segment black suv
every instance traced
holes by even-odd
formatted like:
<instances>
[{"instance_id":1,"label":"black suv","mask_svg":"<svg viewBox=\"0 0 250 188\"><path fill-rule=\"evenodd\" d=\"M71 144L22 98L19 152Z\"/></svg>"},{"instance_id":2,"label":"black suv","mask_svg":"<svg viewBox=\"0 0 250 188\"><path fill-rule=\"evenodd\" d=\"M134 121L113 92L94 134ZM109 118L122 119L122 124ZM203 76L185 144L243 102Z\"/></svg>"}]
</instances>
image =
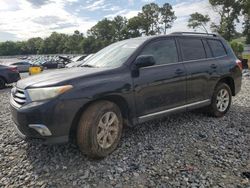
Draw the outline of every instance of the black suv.
<instances>
[{"instance_id":1,"label":"black suv","mask_svg":"<svg viewBox=\"0 0 250 188\"><path fill-rule=\"evenodd\" d=\"M223 116L229 109L231 102L231 98L239 92L241 87L242 69L241 62L237 59L226 41L217 35L213 34L189 33L178 32L167 35L136 38L117 42L101 50L88 60L80 67L65 70L61 70L34 76L18 81L11 93L11 111L18 133L24 138L40 138L49 143L67 142L73 136L82 152L91 157L103 157L109 154L116 148L121 137L123 125L130 126L174 113L199 108L205 108L210 115L217 117Z\"/></svg>"}]
</instances>

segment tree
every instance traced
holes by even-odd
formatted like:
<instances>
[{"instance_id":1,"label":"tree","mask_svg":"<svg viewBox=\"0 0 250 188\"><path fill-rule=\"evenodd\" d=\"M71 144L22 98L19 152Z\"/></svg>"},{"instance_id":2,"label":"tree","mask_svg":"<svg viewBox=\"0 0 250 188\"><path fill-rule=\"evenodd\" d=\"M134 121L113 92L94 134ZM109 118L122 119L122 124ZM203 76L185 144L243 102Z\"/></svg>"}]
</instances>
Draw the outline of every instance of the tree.
<instances>
[{"instance_id":1,"label":"tree","mask_svg":"<svg viewBox=\"0 0 250 188\"><path fill-rule=\"evenodd\" d=\"M136 16L134 17L133 17L128 20L127 29L127 38L132 38L141 36L142 34L141 29L142 31L143 25L142 27L143 23L143 20L140 18L142 17Z\"/></svg>"},{"instance_id":2,"label":"tree","mask_svg":"<svg viewBox=\"0 0 250 188\"><path fill-rule=\"evenodd\" d=\"M26 51L25 49L26 53L31 54L36 54L38 53L43 41L42 38L38 37L36 38L32 38L27 41L25 45L26 49Z\"/></svg>"},{"instance_id":3,"label":"tree","mask_svg":"<svg viewBox=\"0 0 250 188\"><path fill-rule=\"evenodd\" d=\"M207 34L208 32L206 28L206 24L210 21L210 19L208 15L203 15L197 12L196 12L192 14L191 14L189 19L188 22L188 27L191 28L195 29L198 28L202 28Z\"/></svg>"},{"instance_id":4,"label":"tree","mask_svg":"<svg viewBox=\"0 0 250 188\"><path fill-rule=\"evenodd\" d=\"M83 52L87 54L94 53L95 53L104 47L104 46L101 40L99 40L92 36L88 36L88 37L83 40L82 40L80 44L82 48L81 48Z\"/></svg>"},{"instance_id":5,"label":"tree","mask_svg":"<svg viewBox=\"0 0 250 188\"><path fill-rule=\"evenodd\" d=\"M162 22L163 24L163 28L164 34L166 34L166 30L169 28L171 28L174 21L177 17L175 15L173 9L172 11L172 7L169 3L165 3L163 6L163 7L160 8Z\"/></svg>"},{"instance_id":6,"label":"tree","mask_svg":"<svg viewBox=\"0 0 250 188\"><path fill-rule=\"evenodd\" d=\"M145 35L153 35L159 33L160 33L160 29L159 25L160 19L160 9L158 5L154 3L149 3L151 4L147 4L142 7L142 13L140 13L138 14L139 18L141 21L141 27Z\"/></svg>"},{"instance_id":7,"label":"tree","mask_svg":"<svg viewBox=\"0 0 250 188\"><path fill-rule=\"evenodd\" d=\"M242 53L244 50L244 45L242 43L234 41L233 41L231 42L230 43L231 47L236 55L237 57L241 57Z\"/></svg>"},{"instance_id":8,"label":"tree","mask_svg":"<svg viewBox=\"0 0 250 188\"><path fill-rule=\"evenodd\" d=\"M127 38L127 26L128 20L124 17L117 15L119 16L117 16L113 19L114 39L116 41L122 40Z\"/></svg>"},{"instance_id":9,"label":"tree","mask_svg":"<svg viewBox=\"0 0 250 188\"><path fill-rule=\"evenodd\" d=\"M65 42L65 49L64 51L71 53L83 53L82 49L80 45L82 40L84 40L83 34L81 33L77 30L75 30L73 35L67 37L67 40ZM61 39L62 41L62 38Z\"/></svg>"},{"instance_id":10,"label":"tree","mask_svg":"<svg viewBox=\"0 0 250 188\"><path fill-rule=\"evenodd\" d=\"M16 43L11 41L7 41L3 43L0 43L0 55L15 55L18 50L17 47Z\"/></svg>"},{"instance_id":11,"label":"tree","mask_svg":"<svg viewBox=\"0 0 250 188\"><path fill-rule=\"evenodd\" d=\"M242 9L242 13L244 17L244 21L243 26L244 24L244 30L243 32L246 36L246 43L249 44L250 44L250 1L248 0L243 0L241 1L242 3L241 2Z\"/></svg>"},{"instance_id":12,"label":"tree","mask_svg":"<svg viewBox=\"0 0 250 188\"><path fill-rule=\"evenodd\" d=\"M68 44L66 44L68 40L68 36L64 34L60 34L56 32L53 32L49 37L45 38L41 45L41 48L39 49L39 53L50 54L62 53L63 52L68 50L64 50L67 48ZM69 46L68 49L70 48Z\"/></svg>"},{"instance_id":13,"label":"tree","mask_svg":"<svg viewBox=\"0 0 250 188\"><path fill-rule=\"evenodd\" d=\"M241 6L240 1L236 0L209 0L210 3L214 9L219 15L220 16L220 20L219 25L215 23L212 23L211 25L211 29L216 32L217 32L223 36L226 40L230 41L234 36L236 32L235 27L235 21L239 22L238 16L239 16L241 10Z\"/></svg>"},{"instance_id":14,"label":"tree","mask_svg":"<svg viewBox=\"0 0 250 188\"><path fill-rule=\"evenodd\" d=\"M103 40L106 41L113 42L114 40L114 36L115 30L114 32L113 22L110 20L106 18L100 21L94 26L90 29L88 33L92 36L93 36L97 39Z\"/></svg>"}]
</instances>

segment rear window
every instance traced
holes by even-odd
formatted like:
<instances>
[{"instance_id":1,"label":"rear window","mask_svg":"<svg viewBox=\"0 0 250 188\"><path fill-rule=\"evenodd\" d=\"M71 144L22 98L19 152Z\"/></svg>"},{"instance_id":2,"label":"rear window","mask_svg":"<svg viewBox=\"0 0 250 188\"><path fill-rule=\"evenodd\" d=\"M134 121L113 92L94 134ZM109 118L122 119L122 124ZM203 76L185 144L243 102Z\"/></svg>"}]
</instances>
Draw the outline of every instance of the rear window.
<instances>
[{"instance_id":1,"label":"rear window","mask_svg":"<svg viewBox=\"0 0 250 188\"><path fill-rule=\"evenodd\" d=\"M210 46L214 57L217 57L226 55L226 52L224 47L222 43L218 40L207 39L209 40L207 40L209 45Z\"/></svg>"},{"instance_id":2,"label":"rear window","mask_svg":"<svg viewBox=\"0 0 250 188\"><path fill-rule=\"evenodd\" d=\"M191 38L180 38L179 43L180 41L180 46L182 50L182 54L183 58L184 61L195 60L202 59L206 58L205 50L204 49L201 39Z\"/></svg>"}]
</instances>

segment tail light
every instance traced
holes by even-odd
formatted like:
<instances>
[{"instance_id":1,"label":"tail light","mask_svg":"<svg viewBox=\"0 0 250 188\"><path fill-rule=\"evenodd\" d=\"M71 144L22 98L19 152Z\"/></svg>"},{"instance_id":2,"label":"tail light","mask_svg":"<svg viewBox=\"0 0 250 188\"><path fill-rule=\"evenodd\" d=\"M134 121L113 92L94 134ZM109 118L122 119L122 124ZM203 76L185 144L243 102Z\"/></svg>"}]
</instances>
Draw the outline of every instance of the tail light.
<instances>
[{"instance_id":1,"label":"tail light","mask_svg":"<svg viewBox=\"0 0 250 188\"><path fill-rule=\"evenodd\" d=\"M242 63L240 60L236 60L236 62L237 66L240 68L241 72L243 68Z\"/></svg>"},{"instance_id":2,"label":"tail light","mask_svg":"<svg viewBox=\"0 0 250 188\"><path fill-rule=\"evenodd\" d=\"M9 67L8 69L13 72L18 72L17 67Z\"/></svg>"}]
</instances>

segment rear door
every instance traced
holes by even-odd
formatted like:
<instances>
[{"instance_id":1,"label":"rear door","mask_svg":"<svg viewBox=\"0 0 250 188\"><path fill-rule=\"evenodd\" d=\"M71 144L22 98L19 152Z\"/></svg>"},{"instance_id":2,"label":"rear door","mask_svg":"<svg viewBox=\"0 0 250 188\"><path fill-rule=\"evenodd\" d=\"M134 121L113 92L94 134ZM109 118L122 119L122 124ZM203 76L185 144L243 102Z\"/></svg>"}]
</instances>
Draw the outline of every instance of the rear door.
<instances>
[{"instance_id":1,"label":"rear door","mask_svg":"<svg viewBox=\"0 0 250 188\"><path fill-rule=\"evenodd\" d=\"M157 63L152 66L140 68L139 71L139 76L133 79L134 85L137 116L140 117L146 116L148 117L155 113L160 113L165 110L185 105L186 93L186 73L185 68L182 63L179 62L175 38L162 38L152 41L148 44L147 44L139 55L152 55Z\"/></svg>"},{"instance_id":2,"label":"rear door","mask_svg":"<svg viewBox=\"0 0 250 188\"><path fill-rule=\"evenodd\" d=\"M178 42L181 51L183 63L187 71L187 104L200 103L206 102L210 97L211 90L210 83L217 80L219 76L219 66L216 61L212 56L211 51L206 41L201 38L188 36L188 37L182 36L184 37L179 37Z\"/></svg>"}]
</instances>

